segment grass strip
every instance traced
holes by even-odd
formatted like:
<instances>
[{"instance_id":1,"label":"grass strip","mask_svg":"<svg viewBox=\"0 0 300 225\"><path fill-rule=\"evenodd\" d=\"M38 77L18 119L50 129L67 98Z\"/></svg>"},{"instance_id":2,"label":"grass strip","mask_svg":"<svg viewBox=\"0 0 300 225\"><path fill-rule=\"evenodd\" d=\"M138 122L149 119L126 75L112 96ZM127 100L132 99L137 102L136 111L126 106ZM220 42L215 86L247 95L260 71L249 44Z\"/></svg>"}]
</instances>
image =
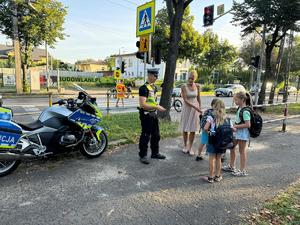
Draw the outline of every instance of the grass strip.
<instances>
[{"instance_id":1,"label":"grass strip","mask_svg":"<svg viewBox=\"0 0 300 225\"><path fill-rule=\"evenodd\" d=\"M141 126L138 113L124 113L120 114L114 114L103 118L102 125L105 129L108 135L109 140L112 141L123 139L125 139L127 143L136 143L140 136L141 130ZM160 120L160 130L161 138L172 137L176 137L180 134L178 131L178 122L172 122L168 121Z\"/></svg>"},{"instance_id":2,"label":"grass strip","mask_svg":"<svg viewBox=\"0 0 300 225\"><path fill-rule=\"evenodd\" d=\"M285 105L279 105L275 106L271 106L265 107L264 113L268 113L275 114L283 115ZM292 104L289 104L288 107L288 114L291 115L295 115L300 114L300 103L296 103Z\"/></svg>"},{"instance_id":3,"label":"grass strip","mask_svg":"<svg viewBox=\"0 0 300 225\"><path fill-rule=\"evenodd\" d=\"M246 219L247 220L246 224L250 225L271 225L269 224L276 225L293 225L300 224L300 180L292 185L286 190L273 199L266 202L265 206L261 209L259 213L255 213Z\"/></svg>"}]
</instances>

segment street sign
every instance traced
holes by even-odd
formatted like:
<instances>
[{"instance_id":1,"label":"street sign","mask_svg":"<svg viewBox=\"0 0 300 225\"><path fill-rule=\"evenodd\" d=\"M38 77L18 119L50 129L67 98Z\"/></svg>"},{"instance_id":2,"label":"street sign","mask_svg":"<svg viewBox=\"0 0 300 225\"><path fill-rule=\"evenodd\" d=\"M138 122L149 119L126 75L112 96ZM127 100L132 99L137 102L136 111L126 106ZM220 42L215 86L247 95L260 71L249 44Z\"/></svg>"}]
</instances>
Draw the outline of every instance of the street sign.
<instances>
[{"instance_id":1,"label":"street sign","mask_svg":"<svg viewBox=\"0 0 300 225\"><path fill-rule=\"evenodd\" d=\"M136 36L138 37L147 34L153 33L154 31L155 11L155 1L152 1L137 7L136 27Z\"/></svg>"},{"instance_id":2,"label":"street sign","mask_svg":"<svg viewBox=\"0 0 300 225\"><path fill-rule=\"evenodd\" d=\"M217 15L221 15L224 14L224 4L217 6Z\"/></svg>"},{"instance_id":3,"label":"street sign","mask_svg":"<svg viewBox=\"0 0 300 225\"><path fill-rule=\"evenodd\" d=\"M149 50L149 35L145 35L147 36L142 36L140 37L140 41L139 52L148 52Z\"/></svg>"},{"instance_id":4,"label":"street sign","mask_svg":"<svg viewBox=\"0 0 300 225\"><path fill-rule=\"evenodd\" d=\"M115 70L114 73L114 78L118 80L121 79L121 71L119 70Z\"/></svg>"}]
</instances>

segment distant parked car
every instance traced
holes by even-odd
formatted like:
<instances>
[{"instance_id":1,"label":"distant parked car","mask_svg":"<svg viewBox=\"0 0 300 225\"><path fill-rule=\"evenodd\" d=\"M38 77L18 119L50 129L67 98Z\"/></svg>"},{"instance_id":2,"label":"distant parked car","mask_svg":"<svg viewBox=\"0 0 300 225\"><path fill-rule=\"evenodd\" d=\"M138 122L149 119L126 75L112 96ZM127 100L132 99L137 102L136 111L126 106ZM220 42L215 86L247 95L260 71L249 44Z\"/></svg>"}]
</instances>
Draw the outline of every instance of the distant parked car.
<instances>
[{"instance_id":1,"label":"distant parked car","mask_svg":"<svg viewBox=\"0 0 300 225\"><path fill-rule=\"evenodd\" d=\"M180 84L173 88L172 95L172 96L177 97L181 97L181 87L183 84L184 83Z\"/></svg>"},{"instance_id":2,"label":"distant parked car","mask_svg":"<svg viewBox=\"0 0 300 225\"><path fill-rule=\"evenodd\" d=\"M270 83L269 81L266 85L266 87L265 94L269 95L271 91L272 85L271 81ZM250 90L250 94L253 95L255 95L256 87L257 86L252 86ZM260 89L259 87L258 93L260 92L261 88L262 83L261 85L260 83Z\"/></svg>"},{"instance_id":3,"label":"distant parked car","mask_svg":"<svg viewBox=\"0 0 300 225\"><path fill-rule=\"evenodd\" d=\"M288 95L293 94L295 95L297 92L297 88L292 86L288 86L288 91L287 89ZM282 90L281 88L278 92L279 95L284 95L285 91L283 87Z\"/></svg>"},{"instance_id":4,"label":"distant parked car","mask_svg":"<svg viewBox=\"0 0 300 225\"><path fill-rule=\"evenodd\" d=\"M244 87L245 86L243 86L239 84L228 84L223 87L215 89L215 95L216 97L220 96L224 96L231 97L236 93L240 91L244 91L244 92L246 91Z\"/></svg>"}]
</instances>

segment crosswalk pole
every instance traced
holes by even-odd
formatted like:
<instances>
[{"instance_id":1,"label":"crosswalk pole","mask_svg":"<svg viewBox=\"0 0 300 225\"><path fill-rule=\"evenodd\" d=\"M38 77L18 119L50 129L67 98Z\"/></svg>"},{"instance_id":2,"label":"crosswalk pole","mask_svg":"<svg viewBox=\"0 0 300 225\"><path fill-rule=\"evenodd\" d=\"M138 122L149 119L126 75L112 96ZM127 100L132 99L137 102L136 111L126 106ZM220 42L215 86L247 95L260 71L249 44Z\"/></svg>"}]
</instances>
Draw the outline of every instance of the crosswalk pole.
<instances>
[{"instance_id":1,"label":"crosswalk pole","mask_svg":"<svg viewBox=\"0 0 300 225\"><path fill-rule=\"evenodd\" d=\"M282 127L282 132L286 132L286 125L288 113L288 105L286 102L284 112L284 117Z\"/></svg>"}]
</instances>

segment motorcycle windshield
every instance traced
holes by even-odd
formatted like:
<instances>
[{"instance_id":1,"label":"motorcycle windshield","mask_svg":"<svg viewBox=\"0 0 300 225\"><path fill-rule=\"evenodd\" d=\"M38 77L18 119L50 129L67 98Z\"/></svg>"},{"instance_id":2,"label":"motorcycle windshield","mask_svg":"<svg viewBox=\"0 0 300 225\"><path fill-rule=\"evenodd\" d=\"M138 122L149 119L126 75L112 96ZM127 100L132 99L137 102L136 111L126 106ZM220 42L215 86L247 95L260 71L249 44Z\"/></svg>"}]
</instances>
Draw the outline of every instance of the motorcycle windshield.
<instances>
[{"instance_id":1,"label":"motorcycle windshield","mask_svg":"<svg viewBox=\"0 0 300 225\"><path fill-rule=\"evenodd\" d=\"M75 88L76 90L80 92L84 92L88 97L89 95L86 90L77 84L73 83L72 84Z\"/></svg>"}]
</instances>

